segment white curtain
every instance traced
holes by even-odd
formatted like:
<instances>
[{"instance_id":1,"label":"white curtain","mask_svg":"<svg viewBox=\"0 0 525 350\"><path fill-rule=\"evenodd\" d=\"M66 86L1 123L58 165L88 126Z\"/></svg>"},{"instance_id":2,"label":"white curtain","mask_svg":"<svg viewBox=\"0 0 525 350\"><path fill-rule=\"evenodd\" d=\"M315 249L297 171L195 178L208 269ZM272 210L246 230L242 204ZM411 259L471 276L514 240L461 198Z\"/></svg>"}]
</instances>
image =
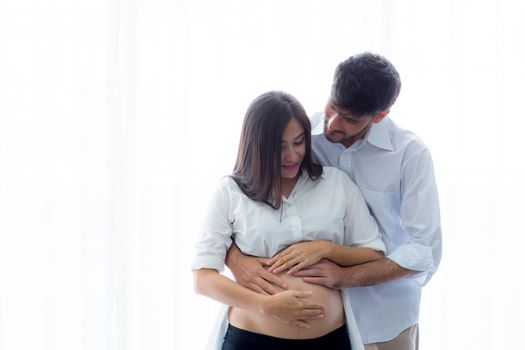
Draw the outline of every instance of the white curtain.
<instances>
[{"instance_id":1,"label":"white curtain","mask_svg":"<svg viewBox=\"0 0 525 350\"><path fill-rule=\"evenodd\" d=\"M189 266L203 208L218 179L232 170L243 113L254 96L271 89L283 89L298 97L310 114L324 107L336 63L362 50L376 51L391 59L402 75L403 91L390 116L422 137L432 149L440 191L444 233L444 256L440 269L423 293L421 324L421 349L495 349L520 348L520 332L525 320L520 252L525 242L521 218L525 193L523 98L525 11L519 2L458 0L440 1L404 1L118 0L16 0L0 0L0 350L59 349L201 349L215 320L218 304L194 294Z\"/></svg>"}]
</instances>

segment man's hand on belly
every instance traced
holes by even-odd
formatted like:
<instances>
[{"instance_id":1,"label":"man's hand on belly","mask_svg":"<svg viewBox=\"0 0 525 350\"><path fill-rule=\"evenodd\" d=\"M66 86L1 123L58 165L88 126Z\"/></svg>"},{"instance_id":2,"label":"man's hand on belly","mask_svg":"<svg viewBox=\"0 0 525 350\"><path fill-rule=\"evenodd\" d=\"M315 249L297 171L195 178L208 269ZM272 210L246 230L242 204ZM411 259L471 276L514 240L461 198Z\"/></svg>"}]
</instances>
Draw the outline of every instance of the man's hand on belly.
<instances>
[{"instance_id":1,"label":"man's hand on belly","mask_svg":"<svg viewBox=\"0 0 525 350\"><path fill-rule=\"evenodd\" d=\"M348 288L374 285L410 276L418 273L418 271L410 270L402 267L387 257L377 260L358 265L346 267L342 267L329 260L323 259L317 264L293 274L295 277L303 277L304 282L316 284L335 289Z\"/></svg>"},{"instance_id":2,"label":"man's hand on belly","mask_svg":"<svg viewBox=\"0 0 525 350\"><path fill-rule=\"evenodd\" d=\"M267 263L269 259L244 255L234 243L229 249L226 260L226 264L232 272L237 282L238 283L246 288L258 293L268 295L273 295L287 289L287 284L273 273L267 270Z\"/></svg>"}]
</instances>

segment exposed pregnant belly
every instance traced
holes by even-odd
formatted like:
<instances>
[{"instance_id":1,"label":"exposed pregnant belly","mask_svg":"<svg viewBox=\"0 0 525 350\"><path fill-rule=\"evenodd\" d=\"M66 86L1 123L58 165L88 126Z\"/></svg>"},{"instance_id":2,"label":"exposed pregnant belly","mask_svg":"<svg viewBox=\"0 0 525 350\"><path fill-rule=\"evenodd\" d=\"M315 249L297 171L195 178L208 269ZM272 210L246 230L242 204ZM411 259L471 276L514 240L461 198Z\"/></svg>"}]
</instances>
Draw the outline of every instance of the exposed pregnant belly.
<instances>
[{"instance_id":1,"label":"exposed pregnant belly","mask_svg":"<svg viewBox=\"0 0 525 350\"><path fill-rule=\"evenodd\" d=\"M313 295L306 300L326 305L326 312L324 318L308 321L311 327L307 329L295 326L287 325L270 315L263 315L263 314L239 308L230 308L229 313L229 322L235 327L254 332L281 338L294 339L308 339L322 336L340 327L345 323L343 306L341 294L339 291L327 288L322 286L305 283L302 278L290 276L285 273L282 273L278 276L288 284L288 289L303 291L311 291Z\"/></svg>"}]
</instances>

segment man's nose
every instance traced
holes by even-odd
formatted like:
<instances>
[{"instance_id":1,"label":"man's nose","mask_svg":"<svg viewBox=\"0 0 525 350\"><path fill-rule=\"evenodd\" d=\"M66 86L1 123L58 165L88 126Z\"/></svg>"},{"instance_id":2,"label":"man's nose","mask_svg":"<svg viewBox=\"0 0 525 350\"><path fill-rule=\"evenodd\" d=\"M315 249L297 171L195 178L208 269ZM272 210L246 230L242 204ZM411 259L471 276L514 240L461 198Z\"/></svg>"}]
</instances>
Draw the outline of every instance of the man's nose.
<instances>
[{"instance_id":1,"label":"man's nose","mask_svg":"<svg viewBox=\"0 0 525 350\"><path fill-rule=\"evenodd\" d=\"M328 121L327 122L327 129L329 130L333 130L339 127L340 126L341 118L341 117L337 112L333 111L327 117Z\"/></svg>"}]
</instances>

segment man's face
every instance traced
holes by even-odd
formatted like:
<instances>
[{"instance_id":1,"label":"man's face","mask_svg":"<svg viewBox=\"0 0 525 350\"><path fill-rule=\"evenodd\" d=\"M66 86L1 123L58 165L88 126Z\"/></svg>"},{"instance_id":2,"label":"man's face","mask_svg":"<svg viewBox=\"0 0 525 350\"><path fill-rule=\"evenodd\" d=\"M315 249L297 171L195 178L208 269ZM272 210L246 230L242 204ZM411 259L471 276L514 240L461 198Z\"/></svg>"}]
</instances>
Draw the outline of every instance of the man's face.
<instances>
[{"instance_id":1,"label":"man's face","mask_svg":"<svg viewBox=\"0 0 525 350\"><path fill-rule=\"evenodd\" d=\"M324 133L326 138L333 143L340 143L347 147L349 147L356 141L364 138L375 119L374 116L367 116L357 117L349 111L340 108L335 106L329 101L325 108Z\"/></svg>"}]
</instances>

